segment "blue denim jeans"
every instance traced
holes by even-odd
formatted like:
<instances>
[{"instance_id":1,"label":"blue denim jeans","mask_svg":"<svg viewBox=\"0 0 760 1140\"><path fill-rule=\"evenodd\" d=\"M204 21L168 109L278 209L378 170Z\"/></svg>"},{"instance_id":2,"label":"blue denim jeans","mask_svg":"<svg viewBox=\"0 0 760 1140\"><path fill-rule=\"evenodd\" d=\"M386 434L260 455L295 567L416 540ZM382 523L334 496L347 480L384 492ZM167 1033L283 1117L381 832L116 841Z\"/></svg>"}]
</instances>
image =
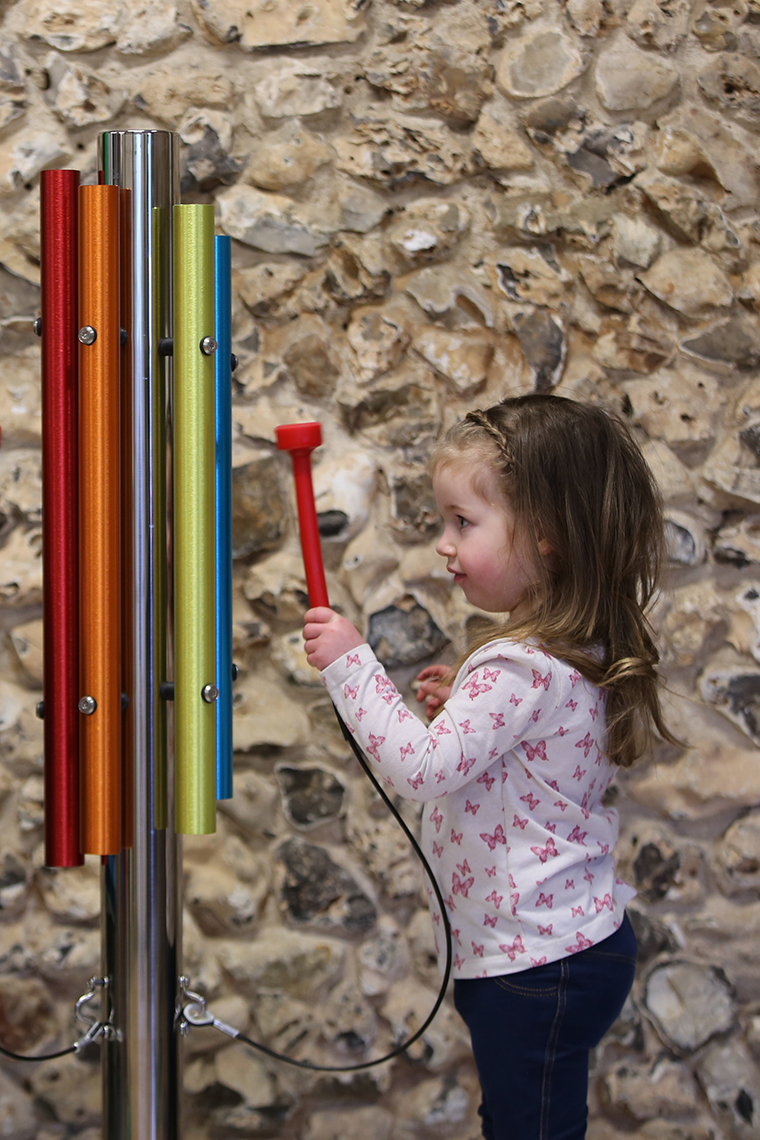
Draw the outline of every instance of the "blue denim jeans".
<instances>
[{"instance_id":1,"label":"blue denim jeans","mask_svg":"<svg viewBox=\"0 0 760 1140\"><path fill-rule=\"evenodd\" d=\"M555 962L516 973L481 979L455 980L454 989L455 1006L469 1028L482 1091L482 1129L485 1140L582 1140L586 1133L589 1054L619 1016L633 981L637 951L635 935L627 916L616 933L591 948Z\"/></svg>"}]
</instances>

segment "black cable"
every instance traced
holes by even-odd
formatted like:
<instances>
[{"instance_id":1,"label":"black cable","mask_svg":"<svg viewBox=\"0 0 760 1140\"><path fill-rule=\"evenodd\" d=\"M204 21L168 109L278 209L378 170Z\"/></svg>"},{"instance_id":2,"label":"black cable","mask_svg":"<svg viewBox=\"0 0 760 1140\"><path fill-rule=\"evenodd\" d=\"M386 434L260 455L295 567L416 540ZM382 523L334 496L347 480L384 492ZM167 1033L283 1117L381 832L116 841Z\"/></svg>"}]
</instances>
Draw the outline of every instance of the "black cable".
<instances>
[{"instance_id":1,"label":"black cable","mask_svg":"<svg viewBox=\"0 0 760 1140\"><path fill-rule=\"evenodd\" d=\"M336 709L336 715L343 734L368 778L405 834L428 876L439 905L445 938L446 956L443 979L434 1006L423 1024L408 1040L380 1058L347 1066L327 1066L305 1061L300 1061L275 1051L241 1033L236 1033L235 1039L240 1041L272 1058L300 1068L325 1072L350 1072L366 1069L386 1062L402 1054L419 1039L434 1019L444 999L451 971L452 957L451 929L442 893L432 870L415 837L375 776L364 755Z\"/></svg>"},{"instance_id":2,"label":"black cable","mask_svg":"<svg viewBox=\"0 0 760 1140\"><path fill-rule=\"evenodd\" d=\"M78 1045L73 1045L66 1048L50 1054L40 1055L24 1055L18 1054L0 1045L0 1054L13 1060L27 1062L40 1062L57 1059L64 1056L77 1052Z\"/></svg>"}]
</instances>

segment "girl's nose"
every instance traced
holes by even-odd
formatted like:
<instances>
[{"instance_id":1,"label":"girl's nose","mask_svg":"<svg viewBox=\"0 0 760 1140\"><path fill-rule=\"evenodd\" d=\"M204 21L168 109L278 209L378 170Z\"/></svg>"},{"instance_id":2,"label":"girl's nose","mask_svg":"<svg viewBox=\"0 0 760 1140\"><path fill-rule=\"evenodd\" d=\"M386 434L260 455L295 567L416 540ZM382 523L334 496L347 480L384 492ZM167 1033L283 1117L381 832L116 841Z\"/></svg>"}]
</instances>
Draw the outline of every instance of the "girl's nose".
<instances>
[{"instance_id":1,"label":"girl's nose","mask_svg":"<svg viewBox=\"0 0 760 1140\"><path fill-rule=\"evenodd\" d=\"M443 557L451 557L455 552L455 548L445 529L436 546L436 553Z\"/></svg>"}]
</instances>

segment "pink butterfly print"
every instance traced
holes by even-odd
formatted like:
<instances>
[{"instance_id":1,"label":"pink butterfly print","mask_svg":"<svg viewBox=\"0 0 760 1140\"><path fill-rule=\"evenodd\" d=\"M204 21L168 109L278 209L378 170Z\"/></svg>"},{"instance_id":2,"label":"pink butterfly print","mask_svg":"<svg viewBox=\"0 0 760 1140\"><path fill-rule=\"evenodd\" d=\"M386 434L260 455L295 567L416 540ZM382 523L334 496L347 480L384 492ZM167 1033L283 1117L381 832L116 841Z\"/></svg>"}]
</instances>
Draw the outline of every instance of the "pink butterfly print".
<instances>
[{"instance_id":1,"label":"pink butterfly print","mask_svg":"<svg viewBox=\"0 0 760 1140\"><path fill-rule=\"evenodd\" d=\"M582 770L578 764L573 774L573 778L580 781L585 774L587 770Z\"/></svg>"},{"instance_id":2,"label":"pink butterfly print","mask_svg":"<svg viewBox=\"0 0 760 1140\"><path fill-rule=\"evenodd\" d=\"M451 932L452 936L457 942L461 944L461 940L460 936L461 932L459 929L454 929L452 928Z\"/></svg>"},{"instance_id":3,"label":"pink butterfly print","mask_svg":"<svg viewBox=\"0 0 760 1140\"><path fill-rule=\"evenodd\" d=\"M546 926L542 926L541 924L538 924L538 931L539 935L545 935L552 936L553 924L551 923Z\"/></svg>"},{"instance_id":4,"label":"pink butterfly print","mask_svg":"<svg viewBox=\"0 0 760 1140\"><path fill-rule=\"evenodd\" d=\"M547 821L544 826L546 831L550 832L552 834L556 834L556 823Z\"/></svg>"},{"instance_id":5,"label":"pink butterfly print","mask_svg":"<svg viewBox=\"0 0 760 1140\"><path fill-rule=\"evenodd\" d=\"M531 956L530 960L533 967L538 967L546 964L547 960L546 955L538 959L535 959Z\"/></svg>"},{"instance_id":6,"label":"pink butterfly print","mask_svg":"<svg viewBox=\"0 0 760 1140\"><path fill-rule=\"evenodd\" d=\"M548 780L546 785L556 792L559 793L560 790L556 780Z\"/></svg>"},{"instance_id":7,"label":"pink butterfly print","mask_svg":"<svg viewBox=\"0 0 760 1140\"><path fill-rule=\"evenodd\" d=\"M407 756L413 754L414 748L410 741L407 744L401 747L400 752L400 761L403 762Z\"/></svg>"},{"instance_id":8,"label":"pink butterfly print","mask_svg":"<svg viewBox=\"0 0 760 1140\"><path fill-rule=\"evenodd\" d=\"M575 888L574 879L567 879L565 885L565 890L574 890Z\"/></svg>"},{"instance_id":9,"label":"pink butterfly print","mask_svg":"<svg viewBox=\"0 0 760 1140\"><path fill-rule=\"evenodd\" d=\"M588 731L586 735L581 741L576 742L575 747L584 749L584 758L587 758L590 750L594 747L596 742Z\"/></svg>"},{"instance_id":10,"label":"pink butterfly print","mask_svg":"<svg viewBox=\"0 0 760 1140\"><path fill-rule=\"evenodd\" d=\"M475 816L480 808L481 803L473 804L467 799L465 807L465 813L470 812Z\"/></svg>"},{"instance_id":11,"label":"pink butterfly print","mask_svg":"<svg viewBox=\"0 0 760 1140\"><path fill-rule=\"evenodd\" d=\"M499 754L499 750L496 748L490 750L488 757L489 763L496 759Z\"/></svg>"},{"instance_id":12,"label":"pink butterfly print","mask_svg":"<svg viewBox=\"0 0 760 1140\"><path fill-rule=\"evenodd\" d=\"M505 727L504 714L502 713L488 713L493 722L492 727L494 730L496 729Z\"/></svg>"},{"instance_id":13,"label":"pink butterfly print","mask_svg":"<svg viewBox=\"0 0 760 1140\"><path fill-rule=\"evenodd\" d=\"M450 838L450 842L457 845L461 845L461 841L464 833L456 833L452 828Z\"/></svg>"},{"instance_id":14,"label":"pink butterfly print","mask_svg":"<svg viewBox=\"0 0 760 1140\"><path fill-rule=\"evenodd\" d=\"M460 879L458 874L454 871L452 878L452 894L460 894L467 899L469 890L474 885L474 875L466 879Z\"/></svg>"},{"instance_id":15,"label":"pink butterfly print","mask_svg":"<svg viewBox=\"0 0 760 1140\"><path fill-rule=\"evenodd\" d=\"M484 951L484 945L477 945L474 941L471 942L473 954L474 956L483 957Z\"/></svg>"},{"instance_id":16,"label":"pink butterfly print","mask_svg":"<svg viewBox=\"0 0 760 1140\"><path fill-rule=\"evenodd\" d=\"M488 897L486 895L486 901L494 902L493 903L497 910L500 909L501 902L503 901L503 895L497 895L495 888Z\"/></svg>"},{"instance_id":17,"label":"pink butterfly print","mask_svg":"<svg viewBox=\"0 0 760 1140\"><path fill-rule=\"evenodd\" d=\"M580 825L576 825L568 836L568 841L575 842L585 846L585 842L584 841L588 833L580 831Z\"/></svg>"},{"instance_id":18,"label":"pink butterfly print","mask_svg":"<svg viewBox=\"0 0 760 1140\"><path fill-rule=\"evenodd\" d=\"M564 707L569 708L574 712L577 708L577 702L570 698Z\"/></svg>"},{"instance_id":19,"label":"pink butterfly print","mask_svg":"<svg viewBox=\"0 0 760 1140\"><path fill-rule=\"evenodd\" d=\"M511 872L510 871L508 877L509 881L509 885L511 889L515 890L517 885Z\"/></svg>"},{"instance_id":20,"label":"pink butterfly print","mask_svg":"<svg viewBox=\"0 0 760 1140\"><path fill-rule=\"evenodd\" d=\"M532 670L533 678L532 688L535 689L542 686L547 693L551 681L552 675L550 670L547 675L542 676L539 670L534 669Z\"/></svg>"},{"instance_id":21,"label":"pink butterfly print","mask_svg":"<svg viewBox=\"0 0 760 1140\"><path fill-rule=\"evenodd\" d=\"M524 796L520 797L520 802L525 802L529 805L529 810L534 811L540 802L538 798L532 795L532 793L529 793Z\"/></svg>"},{"instance_id":22,"label":"pink butterfly print","mask_svg":"<svg viewBox=\"0 0 760 1140\"><path fill-rule=\"evenodd\" d=\"M592 720L596 720L598 716L598 704L589 709L589 713L592 719Z\"/></svg>"},{"instance_id":23,"label":"pink butterfly print","mask_svg":"<svg viewBox=\"0 0 760 1140\"><path fill-rule=\"evenodd\" d=\"M577 943L574 945L566 946L565 948L568 953L576 953L593 946L593 941L583 936L581 932L576 932Z\"/></svg>"},{"instance_id":24,"label":"pink butterfly print","mask_svg":"<svg viewBox=\"0 0 760 1140\"><path fill-rule=\"evenodd\" d=\"M360 666L360 656L357 654L349 654L346 658L346 667L349 667L353 665Z\"/></svg>"},{"instance_id":25,"label":"pink butterfly print","mask_svg":"<svg viewBox=\"0 0 760 1140\"><path fill-rule=\"evenodd\" d=\"M501 781L503 785L507 781L509 774L507 769L503 766L501 774Z\"/></svg>"},{"instance_id":26,"label":"pink butterfly print","mask_svg":"<svg viewBox=\"0 0 760 1140\"><path fill-rule=\"evenodd\" d=\"M434 726L434 731L438 736L447 735L451 734L451 730L447 728L445 723L441 720L437 720Z\"/></svg>"},{"instance_id":27,"label":"pink butterfly print","mask_svg":"<svg viewBox=\"0 0 760 1140\"><path fill-rule=\"evenodd\" d=\"M467 875L471 873L471 869L469 865L467 860L465 859L462 864L455 864L459 873L463 876Z\"/></svg>"},{"instance_id":28,"label":"pink butterfly print","mask_svg":"<svg viewBox=\"0 0 760 1140\"><path fill-rule=\"evenodd\" d=\"M459 723L459 727L462 728L464 734L471 734L476 733L476 729L472 727L469 718L464 721Z\"/></svg>"},{"instance_id":29,"label":"pink butterfly print","mask_svg":"<svg viewBox=\"0 0 760 1140\"><path fill-rule=\"evenodd\" d=\"M527 759L530 763L537 757L547 762L546 749L546 740L541 740L533 747L525 741L521 742L522 746L526 752Z\"/></svg>"},{"instance_id":30,"label":"pink butterfly print","mask_svg":"<svg viewBox=\"0 0 760 1140\"><path fill-rule=\"evenodd\" d=\"M491 788L495 781L495 777L489 777L487 772L483 772L478 778L476 782L480 784L485 784L487 792L490 792Z\"/></svg>"},{"instance_id":31,"label":"pink butterfly print","mask_svg":"<svg viewBox=\"0 0 760 1140\"><path fill-rule=\"evenodd\" d=\"M524 830L528 822L527 817L521 820L515 813L512 826L520 828L522 830Z\"/></svg>"},{"instance_id":32,"label":"pink butterfly print","mask_svg":"<svg viewBox=\"0 0 760 1140\"><path fill-rule=\"evenodd\" d=\"M443 847L435 842L433 842L433 852L436 857L440 858L443 852Z\"/></svg>"},{"instance_id":33,"label":"pink butterfly print","mask_svg":"<svg viewBox=\"0 0 760 1140\"><path fill-rule=\"evenodd\" d=\"M543 866L549 858L558 856L559 852L557 851L554 839L550 836L545 847L531 847L531 851L538 857Z\"/></svg>"},{"instance_id":34,"label":"pink butterfly print","mask_svg":"<svg viewBox=\"0 0 760 1140\"><path fill-rule=\"evenodd\" d=\"M344 686L344 698L347 699L351 698L352 700L356 700L359 691L359 687L358 683L353 689L346 683Z\"/></svg>"},{"instance_id":35,"label":"pink butterfly print","mask_svg":"<svg viewBox=\"0 0 760 1140\"><path fill-rule=\"evenodd\" d=\"M592 872L587 868L585 872L583 877L585 881L587 881L590 885L594 880L594 876Z\"/></svg>"},{"instance_id":36,"label":"pink butterfly print","mask_svg":"<svg viewBox=\"0 0 760 1140\"><path fill-rule=\"evenodd\" d=\"M456 769L466 775L476 762L476 758L474 757L467 760L463 755Z\"/></svg>"},{"instance_id":37,"label":"pink butterfly print","mask_svg":"<svg viewBox=\"0 0 760 1140\"><path fill-rule=\"evenodd\" d=\"M454 964L456 969L460 969L464 965L465 959L458 954L456 954L454 960Z\"/></svg>"},{"instance_id":38,"label":"pink butterfly print","mask_svg":"<svg viewBox=\"0 0 760 1140\"><path fill-rule=\"evenodd\" d=\"M532 714L530 719L535 723L537 723L540 717L542 711L539 707L538 709L534 710Z\"/></svg>"},{"instance_id":39,"label":"pink butterfly print","mask_svg":"<svg viewBox=\"0 0 760 1140\"><path fill-rule=\"evenodd\" d=\"M610 893L606 893L602 899L595 897L593 898L597 914L601 912L606 906L612 913L612 901Z\"/></svg>"},{"instance_id":40,"label":"pink butterfly print","mask_svg":"<svg viewBox=\"0 0 760 1140\"><path fill-rule=\"evenodd\" d=\"M552 909L553 905L553 894L546 895L545 896L543 892L539 892L539 896L538 900L535 905L538 907L542 905L546 905L548 909Z\"/></svg>"},{"instance_id":41,"label":"pink butterfly print","mask_svg":"<svg viewBox=\"0 0 760 1140\"><path fill-rule=\"evenodd\" d=\"M498 920L497 916L490 916L486 914L484 917L483 925L495 928Z\"/></svg>"},{"instance_id":42,"label":"pink butterfly print","mask_svg":"<svg viewBox=\"0 0 760 1140\"><path fill-rule=\"evenodd\" d=\"M517 697L515 693L512 693L509 703L518 706L522 702L523 698Z\"/></svg>"},{"instance_id":43,"label":"pink butterfly print","mask_svg":"<svg viewBox=\"0 0 760 1140\"><path fill-rule=\"evenodd\" d=\"M581 678L581 674L575 670L570 676L570 680L573 688L574 688L576 684Z\"/></svg>"},{"instance_id":44,"label":"pink butterfly print","mask_svg":"<svg viewBox=\"0 0 760 1140\"><path fill-rule=\"evenodd\" d=\"M430 817L429 816L430 821L434 823L437 835L440 831L440 828L444 818L435 805Z\"/></svg>"},{"instance_id":45,"label":"pink butterfly print","mask_svg":"<svg viewBox=\"0 0 760 1140\"><path fill-rule=\"evenodd\" d=\"M361 721L364 716L366 715L367 711L366 709L360 707L356 713L357 720Z\"/></svg>"},{"instance_id":46,"label":"pink butterfly print","mask_svg":"<svg viewBox=\"0 0 760 1140\"><path fill-rule=\"evenodd\" d=\"M511 945L507 944L499 944L499 949L509 957L510 961L514 962L517 954L526 952L520 935L517 935Z\"/></svg>"},{"instance_id":47,"label":"pink butterfly print","mask_svg":"<svg viewBox=\"0 0 760 1140\"><path fill-rule=\"evenodd\" d=\"M484 868L486 875L493 878L496 874L496 869L495 865L490 868Z\"/></svg>"},{"instance_id":48,"label":"pink butterfly print","mask_svg":"<svg viewBox=\"0 0 760 1140\"><path fill-rule=\"evenodd\" d=\"M407 708L402 708L397 710L398 722L401 723L407 719L413 719L413 715Z\"/></svg>"},{"instance_id":49,"label":"pink butterfly print","mask_svg":"<svg viewBox=\"0 0 760 1140\"><path fill-rule=\"evenodd\" d=\"M375 679L376 683L376 693L381 693L390 690L396 691L393 683L390 678L382 674L378 674Z\"/></svg>"},{"instance_id":50,"label":"pink butterfly print","mask_svg":"<svg viewBox=\"0 0 760 1140\"><path fill-rule=\"evenodd\" d=\"M511 913L513 917L517 917L517 905L519 901L520 897L520 892L514 892L510 894L510 907Z\"/></svg>"},{"instance_id":51,"label":"pink butterfly print","mask_svg":"<svg viewBox=\"0 0 760 1140\"><path fill-rule=\"evenodd\" d=\"M583 906L571 907L571 917L584 916Z\"/></svg>"},{"instance_id":52,"label":"pink butterfly print","mask_svg":"<svg viewBox=\"0 0 760 1140\"><path fill-rule=\"evenodd\" d=\"M370 732L369 737L370 743L366 750L368 754L372 756L380 764L380 758L378 752L379 746L383 744L385 740L385 736L376 736Z\"/></svg>"},{"instance_id":53,"label":"pink butterfly print","mask_svg":"<svg viewBox=\"0 0 760 1140\"><path fill-rule=\"evenodd\" d=\"M445 778L445 771L441 770L435 773L435 779L437 783L442 782Z\"/></svg>"},{"instance_id":54,"label":"pink butterfly print","mask_svg":"<svg viewBox=\"0 0 760 1140\"><path fill-rule=\"evenodd\" d=\"M480 833L480 837L488 846L492 852L498 844L506 845L506 837L502 825L498 824L492 836L487 833Z\"/></svg>"},{"instance_id":55,"label":"pink butterfly print","mask_svg":"<svg viewBox=\"0 0 760 1140\"><path fill-rule=\"evenodd\" d=\"M560 725L557 730L557 734L561 737L568 733L570 730Z\"/></svg>"},{"instance_id":56,"label":"pink butterfly print","mask_svg":"<svg viewBox=\"0 0 760 1140\"><path fill-rule=\"evenodd\" d=\"M605 856L609 854L609 844L603 844L597 840L597 843L600 848L600 855Z\"/></svg>"},{"instance_id":57,"label":"pink butterfly print","mask_svg":"<svg viewBox=\"0 0 760 1140\"><path fill-rule=\"evenodd\" d=\"M423 773L420 772L414 779L410 778L407 778L407 782L415 791L419 789L424 782L424 778Z\"/></svg>"},{"instance_id":58,"label":"pink butterfly print","mask_svg":"<svg viewBox=\"0 0 760 1140\"><path fill-rule=\"evenodd\" d=\"M483 673L484 680L497 681L500 675L500 670L490 670L484 666Z\"/></svg>"},{"instance_id":59,"label":"pink butterfly print","mask_svg":"<svg viewBox=\"0 0 760 1140\"><path fill-rule=\"evenodd\" d=\"M491 691L492 686L478 681L478 675L476 671L471 676L469 680L462 686L463 690L468 692L470 699L473 700L483 693Z\"/></svg>"}]
</instances>

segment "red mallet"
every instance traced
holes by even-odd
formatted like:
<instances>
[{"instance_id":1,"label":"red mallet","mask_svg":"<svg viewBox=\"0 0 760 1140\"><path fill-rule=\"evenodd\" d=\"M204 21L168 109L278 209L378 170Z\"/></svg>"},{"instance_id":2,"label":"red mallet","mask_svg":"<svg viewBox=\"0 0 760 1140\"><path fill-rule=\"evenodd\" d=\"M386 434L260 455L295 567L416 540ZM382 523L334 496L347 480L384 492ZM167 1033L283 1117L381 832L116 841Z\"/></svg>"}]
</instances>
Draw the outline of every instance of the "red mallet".
<instances>
[{"instance_id":1,"label":"red mallet","mask_svg":"<svg viewBox=\"0 0 760 1140\"><path fill-rule=\"evenodd\" d=\"M321 426L317 421L282 425L275 429L278 449L290 452L292 458L303 560L310 606L329 606L328 596L322 559L319 530L312 483L310 455L312 451L322 443Z\"/></svg>"}]
</instances>

